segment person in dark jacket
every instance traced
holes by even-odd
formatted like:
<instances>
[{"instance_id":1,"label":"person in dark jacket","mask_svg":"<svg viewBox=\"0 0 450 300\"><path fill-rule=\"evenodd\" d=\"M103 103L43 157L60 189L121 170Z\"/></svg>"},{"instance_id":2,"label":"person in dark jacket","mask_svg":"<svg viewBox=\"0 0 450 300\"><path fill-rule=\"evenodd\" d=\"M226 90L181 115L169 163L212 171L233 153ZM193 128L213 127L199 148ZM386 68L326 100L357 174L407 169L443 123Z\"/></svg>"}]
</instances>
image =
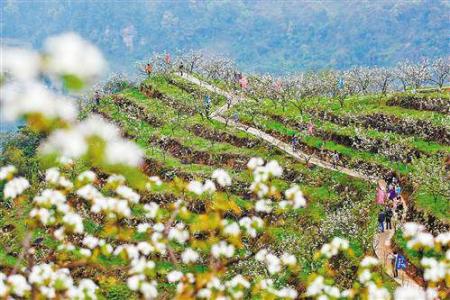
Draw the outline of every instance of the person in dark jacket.
<instances>
[{"instance_id":1,"label":"person in dark jacket","mask_svg":"<svg viewBox=\"0 0 450 300\"><path fill-rule=\"evenodd\" d=\"M380 232L384 232L384 228L385 216L385 212L383 211L381 211L378 216L378 220Z\"/></svg>"},{"instance_id":2,"label":"person in dark jacket","mask_svg":"<svg viewBox=\"0 0 450 300\"><path fill-rule=\"evenodd\" d=\"M391 207L389 204L386 208L385 212L385 216L386 230L388 230L392 229L392 225L391 221L393 216L393 212Z\"/></svg>"},{"instance_id":3,"label":"person in dark jacket","mask_svg":"<svg viewBox=\"0 0 450 300\"><path fill-rule=\"evenodd\" d=\"M94 97L95 104L97 107L100 103L100 98L101 98L99 93L100 92L96 91Z\"/></svg>"},{"instance_id":4,"label":"person in dark jacket","mask_svg":"<svg viewBox=\"0 0 450 300\"><path fill-rule=\"evenodd\" d=\"M292 150L295 152L297 149L298 142L298 138L297 135L294 135L292 139Z\"/></svg>"},{"instance_id":5,"label":"person in dark jacket","mask_svg":"<svg viewBox=\"0 0 450 300\"><path fill-rule=\"evenodd\" d=\"M182 77L183 75L184 65L182 61L179 66L179 71L181 75Z\"/></svg>"}]
</instances>

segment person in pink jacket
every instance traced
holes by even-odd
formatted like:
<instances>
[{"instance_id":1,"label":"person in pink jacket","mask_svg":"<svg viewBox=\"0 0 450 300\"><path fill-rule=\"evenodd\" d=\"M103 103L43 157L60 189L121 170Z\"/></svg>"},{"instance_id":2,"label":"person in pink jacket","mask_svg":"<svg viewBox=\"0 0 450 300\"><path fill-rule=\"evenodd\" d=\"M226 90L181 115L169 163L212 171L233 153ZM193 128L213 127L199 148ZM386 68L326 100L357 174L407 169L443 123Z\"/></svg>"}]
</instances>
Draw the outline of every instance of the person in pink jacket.
<instances>
[{"instance_id":1,"label":"person in pink jacket","mask_svg":"<svg viewBox=\"0 0 450 300\"><path fill-rule=\"evenodd\" d=\"M376 197L376 203L382 205L384 205L386 197L386 184L384 180L379 180L378 183Z\"/></svg>"}]
</instances>

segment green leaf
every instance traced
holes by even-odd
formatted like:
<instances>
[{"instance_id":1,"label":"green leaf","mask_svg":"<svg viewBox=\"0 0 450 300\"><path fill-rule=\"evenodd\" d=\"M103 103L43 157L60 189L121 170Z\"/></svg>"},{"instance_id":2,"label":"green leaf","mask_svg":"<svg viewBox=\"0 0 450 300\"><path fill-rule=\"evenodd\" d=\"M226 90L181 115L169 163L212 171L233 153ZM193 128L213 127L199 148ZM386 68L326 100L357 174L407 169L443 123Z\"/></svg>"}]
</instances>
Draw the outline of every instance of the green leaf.
<instances>
[{"instance_id":1,"label":"green leaf","mask_svg":"<svg viewBox=\"0 0 450 300\"><path fill-rule=\"evenodd\" d=\"M67 74L62 76L64 87L69 90L81 90L84 86L85 85L83 81L83 80L76 76L71 74Z\"/></svg>"}]
</instances>

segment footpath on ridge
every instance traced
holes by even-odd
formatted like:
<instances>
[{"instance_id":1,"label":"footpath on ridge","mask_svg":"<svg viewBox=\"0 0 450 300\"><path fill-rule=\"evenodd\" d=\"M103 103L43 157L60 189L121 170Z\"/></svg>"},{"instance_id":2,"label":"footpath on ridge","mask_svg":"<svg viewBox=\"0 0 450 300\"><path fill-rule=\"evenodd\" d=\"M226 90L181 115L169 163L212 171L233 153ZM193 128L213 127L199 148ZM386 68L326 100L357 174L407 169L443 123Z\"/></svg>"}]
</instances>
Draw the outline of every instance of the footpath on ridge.
<instances>
[{"instance_id":1,"label":"footpath on ridge","mask_svg":"<svg viewBox=\"0 0 450 300\"><path fill-rule=\"evenodd\" d=\"M319 167L343 173L353 177L376 183L379 178L371 177L351 169L343 167L336 167L328 162L321 159L298 150L294 151L290 145L270 135L263 131L253 127L245 125L239 122L223 117L223 114L233 106L242 101L245 101L245 97L227 92L215 86L201 80L189 74L184 73L182 74L176 73L181 77L210 91L223 96L232 101L220 107L211 114L211 118L215 120L251 134L278 148L293 157L300 161L310 163ZM386 230L382 233L377 233L374 238L373 243L373 247L376 255L383 266L387 274L397 282L400 286L409 286L420 287L409 275L404 272L399 272L399 276L394 279L392 265L389 257L392 252L391 244L395 229L391 230ZM407 208L406 204L403 198L402 199L405 208L401 220L405 219Z\"/></svg>"}]
</instances>

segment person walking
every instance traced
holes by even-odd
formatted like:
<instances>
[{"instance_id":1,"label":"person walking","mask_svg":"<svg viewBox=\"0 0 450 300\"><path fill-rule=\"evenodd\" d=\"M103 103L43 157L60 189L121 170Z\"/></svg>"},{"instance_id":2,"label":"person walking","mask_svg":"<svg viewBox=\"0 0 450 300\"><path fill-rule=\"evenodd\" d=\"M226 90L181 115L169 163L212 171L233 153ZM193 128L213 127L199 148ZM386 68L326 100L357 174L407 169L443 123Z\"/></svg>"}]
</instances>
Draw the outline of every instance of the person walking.
<instances>
[{"instance_id":1,"label":"person walking","mask_svg":"<svg viewBox=\"0 0 450 300\"><path fill-rule=\"evenodd\" d=\"M295 133L292 139L292 148L293 152L296 152L298 143L298 138L296 134Z\"/></svg>"},{"instance_id":2,"label":"person walking","mask_svg":"<svg viewBox=\"0 0 450 300\"><path fill-rule=\"evenodd\" d=\"M179 66L179 71L181 75L182 76L183 76L183 72L184 68L183 62L181 62Z\"/></svg>"},{"instance_id":3,"label":"person walking","mask_svg":"<svg viewBox=\"0 0 450 300\"><path fill-rule=\"evenodd\" d=\"M226 101L227 99L227 109L231 109L230 108L232 104L232 97L231 96L227 96Z\"/></svg>"},{"instance_id":4,"label":"person walking","mask_svg":"<svg viewBox=\"0 0 450 300\"><path fill-rule=\"evenodd\" d=\"M205 95L204 100L204 106L207 118L208 117L209 117L211 105L211 99L209 95Z\"/></svg>"},{"instance_id":5,"label":"person walking","mask_svg":"<svg viewBox=\"0 0 450 300\"><path fill-rule=\"evenodd\" d=\"M389 259L390 257L393 273L393 277L396 278L398 277L398 272L397 265L398 255L397 251L393 251L393 253L389 255Z\"/></svg>"},{"instance_id":6,"label":"person walking","mask_svg":"<svg viewBox=\"0 0 450 300\"><path fill-rule=\"evenodd\" d=\"M238 123L239 121L239 116L237 112L234 112L233 114L233 118L234 122Z\"/></svg>"},{"instance_id":7,"label":"person walking","mask_svg":"<svg viewBox=\"0 0 450 300\"><path fill-rule=\"evenodd\" d=\"M378 220L379 230L380 232L384 232L385 213L382 209L382 212L381 210L378 216Z\"/></svg>"},{"instance_id":8,"label":"person walking","mask_svg":"<svg viewBox=\"0 0 450 300\"><path fill-rule=\"evenodd\" d=\"M335 169L337 169L337 167L339 160L339 155L335 150L334 153L332 155L332 164Z\"/></svg>"},{"instance_id":9,"label":"person walking","mask_svg":"<svg viewBox=\"0 0 450 300\"><path fill-rule=\"evenodd\" d=\"M147 63L145 67L145 72L148 76L149 75L151 74L153 70L153 66L149 63Z\"/></svg>"},{"instance_id":10,"label":"person walking","mask_svg":"<svg viewBox=\"0 0 450 300\"><path fill-rule=\"evenodd\" d=\"M390 203L386 208L385 212L385 216L386 230L388 230L392 229L392 221L393 213Z\"/></svg>"},{"instance_id":11,"label":"person walking","mask_svg":"<svg viewBox=\"0 0 450 300\"><path fill-rule=\"evenodd\" d=\"M96 91L94 97L95 104L97 107L100 103L100 95L98 91Z\"/></svg>"},{"instance_id":12,"label":"person walking","mask_svg":"<svg viewBox=\"0 0 450 300\"><path fill-rule=\"evenodd\" d=\"M384 205L386 196L386 182L383 180L379 180L376 192L376 203L382 205Z\"/></svg>"}]
</instances>

